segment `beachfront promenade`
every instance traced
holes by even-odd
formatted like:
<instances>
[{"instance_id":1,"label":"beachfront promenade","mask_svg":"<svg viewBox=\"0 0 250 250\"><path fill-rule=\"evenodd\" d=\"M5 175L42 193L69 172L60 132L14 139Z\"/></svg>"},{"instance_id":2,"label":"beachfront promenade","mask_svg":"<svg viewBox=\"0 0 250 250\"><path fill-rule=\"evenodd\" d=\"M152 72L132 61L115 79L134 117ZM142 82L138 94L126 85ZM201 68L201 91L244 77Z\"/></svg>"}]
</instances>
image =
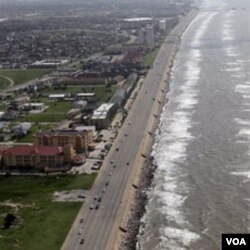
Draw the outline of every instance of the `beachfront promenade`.
<instances>
[{"instance_id":1,"label":"beachfront promenade","mask_svg":"<svg viewBox=\"0 0 250 250\"><path fill-rule=\"evenodd\" d=\"M76 250L80 249L95 250L105 250L117 249L121 241L122 232L118 229L121 225L125 225L129 214L130 207L133 197L135 191L132 184L138 181L139 175L145 159L142 154L149 154L153 141L153 136L149 133L153 133L157 125L161 110L165 99L171 68L181 35L192 18L196 14L193 12L187 16L176 26L165 40L158 54L153 66L149 71L134 103L108 155L105 160L98 176L88 197L81 208L63 245L61 250ZM99 203L93 199L96 196L102 197L98 209L90 209L91 204L95 205Z\"/></svg>"}]
</instances>

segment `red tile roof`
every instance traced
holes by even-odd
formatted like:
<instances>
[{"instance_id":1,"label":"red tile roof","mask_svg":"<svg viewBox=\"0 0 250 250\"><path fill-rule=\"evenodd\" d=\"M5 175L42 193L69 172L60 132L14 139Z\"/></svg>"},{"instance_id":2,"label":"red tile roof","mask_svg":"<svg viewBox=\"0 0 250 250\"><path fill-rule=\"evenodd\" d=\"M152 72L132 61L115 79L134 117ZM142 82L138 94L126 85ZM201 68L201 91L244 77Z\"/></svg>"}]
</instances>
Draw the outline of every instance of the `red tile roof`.
<instances>
[{"instance_id":1,"label":"red tile roof","mask_svg":"<svg viewBox=\"0 0 250 250\"><path fill-rule=\"evenodd\" d=\"M9 150L9 147L1 146L0 147L0 154L4 154L2 153L5 152L8 148Z\"/></svg>"},{"instance_id":2,"label":"red tile roof","mask_svg":"<svg viewBox=\"0 0 250 250\"><path fill-rule=\"evenodd\" d=\"M36 154L43 156L54 156L63 153L63 149L62 147L50 146L34 146L26 145L22 145L20 146L15 146L6 150L4 153L5 154L9 154L17 156L33 155Z\"/></svg>"}]
</instances>

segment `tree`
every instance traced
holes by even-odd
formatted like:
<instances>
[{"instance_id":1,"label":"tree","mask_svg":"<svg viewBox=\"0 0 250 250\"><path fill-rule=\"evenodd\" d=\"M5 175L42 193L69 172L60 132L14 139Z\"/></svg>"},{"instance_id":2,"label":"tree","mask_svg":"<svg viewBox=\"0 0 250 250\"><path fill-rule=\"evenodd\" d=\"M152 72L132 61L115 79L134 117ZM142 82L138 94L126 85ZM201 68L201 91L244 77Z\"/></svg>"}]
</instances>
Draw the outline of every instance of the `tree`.
<instances>
[{"instance_id":1,"label":"tree","mask_svg":"<svg viewBox=\"0 0 250 250\"><path fill-rule=\"evenodd\" d=\"M12 214L8 213L5 218L4 221L4 229L8 229L11 225L16 219L16 218L17 217Z\"/></svg>"}]
</instances>

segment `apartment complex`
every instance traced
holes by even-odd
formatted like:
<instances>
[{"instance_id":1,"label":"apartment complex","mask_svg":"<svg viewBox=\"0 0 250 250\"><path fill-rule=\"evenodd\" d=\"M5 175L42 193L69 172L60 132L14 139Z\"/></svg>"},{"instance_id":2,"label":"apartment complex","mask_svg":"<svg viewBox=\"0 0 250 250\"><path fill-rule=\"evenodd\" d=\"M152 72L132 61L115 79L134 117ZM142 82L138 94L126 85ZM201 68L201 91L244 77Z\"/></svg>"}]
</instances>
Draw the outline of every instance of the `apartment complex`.
<instances>
[{"instance_id":1,"label":"apartment complex","mask_svg":"<svg viewBox=\"0 0 250 250\"><path fill-rule=\"evenodd\" d=\"M90 129L88 130L79 131L75 130L59 130L48 132L41 132L36 134L33 139L34 145L51 146L56 146L63 147L67 145L71 145L75 149L77 153L86 153L88 150L88 145L92 143L93 137L93 130Z\"/></svg>"}]
</instances>

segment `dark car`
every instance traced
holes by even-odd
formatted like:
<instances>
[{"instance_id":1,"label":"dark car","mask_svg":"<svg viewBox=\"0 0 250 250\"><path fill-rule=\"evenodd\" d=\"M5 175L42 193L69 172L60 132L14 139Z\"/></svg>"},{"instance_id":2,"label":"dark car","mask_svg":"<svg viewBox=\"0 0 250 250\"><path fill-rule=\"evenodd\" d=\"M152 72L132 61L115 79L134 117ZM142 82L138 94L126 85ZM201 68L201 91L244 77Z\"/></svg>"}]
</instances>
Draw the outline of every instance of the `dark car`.
<instances>
[{"instance_id":1,"label":"dark car","mask_svg":"<svg viewBox=\"0 0 250 250\"><path fill-rule=\"evenodd\" d=\"M97 210L99 208L99 204L96 204L95 209Z\"/></svg>"},{"instance_id":2,"label":"dark car","mask_svg":"<svg viewBox=\"0 0 250 250\"><path fill-rule=\"evenodd\" d=\"M83 243L84 245L84 241L83 237L80 241L81 246Z\"/></svg>"}]
</instances>

